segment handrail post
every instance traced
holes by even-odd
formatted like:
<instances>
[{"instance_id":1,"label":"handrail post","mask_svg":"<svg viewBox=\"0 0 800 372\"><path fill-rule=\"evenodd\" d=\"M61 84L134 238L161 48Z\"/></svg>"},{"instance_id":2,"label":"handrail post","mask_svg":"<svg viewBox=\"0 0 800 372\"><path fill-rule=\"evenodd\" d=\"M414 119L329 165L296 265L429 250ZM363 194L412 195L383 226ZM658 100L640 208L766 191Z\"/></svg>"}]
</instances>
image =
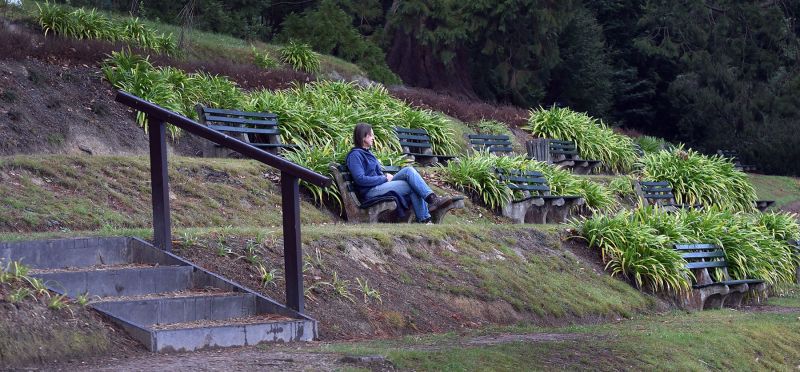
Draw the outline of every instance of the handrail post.
<instances>
[{"instance_id":1,"label":"handrail post","mask_svg":"<svg viewBox=\"0 0 800 372\"><path fill-rule=\"evenodd\" d=\"M151 182L153 213L154 242L155 246L167 252L171 252L172 248L169 200L168 171L167 158L166 135L166 125L164 121L150 116L148 120L149 147L150 153Z\"/></svg>"},{"instance_id":2,"label":"handrail post","mask_svg":"<svg viewBox=\"0 0 800 372\"><path fill-rule=\"evenodd\" d=\"M281 184L284 244L285 277L286 285L286 296L287 306L301 313L304 313L304 297L302 263L302 248L299 197L299 179L285 172L281 172Z\"/></svg>"}]
</instances>

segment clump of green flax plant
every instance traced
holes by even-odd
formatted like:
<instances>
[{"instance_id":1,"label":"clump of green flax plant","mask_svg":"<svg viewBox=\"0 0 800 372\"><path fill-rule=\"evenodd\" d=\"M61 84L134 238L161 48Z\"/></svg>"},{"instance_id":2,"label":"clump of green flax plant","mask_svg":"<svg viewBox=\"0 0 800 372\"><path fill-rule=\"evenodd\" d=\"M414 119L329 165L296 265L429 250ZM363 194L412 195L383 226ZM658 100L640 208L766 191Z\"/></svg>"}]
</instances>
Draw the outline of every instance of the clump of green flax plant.
<instances>
[{"instance_id":1,"label":"clump of green flax plant","mask_svg":"<svg viewBox=\"0 0 800 372\"><path fill-rule=\"evenodd\" d=\"M554 106L549 109L540 108L531 110L529 120L525 128L535 135L540 137L574 141L577 145L581 158L586 159L600 160L607 169L614 172L624 173L631 170L637 157L632 138L616 133L601 121L591 117L586 114L573 111L568 108L559 108Z\"/></svg>"},{"instance_id":2,"label":"clump of green flax plant","mask_svg":"<svg viewBox=\"0 0 800 372\"><path fill-rule=\"evenodd\" d=\"M148 28L137 18L126 18L122 20L111 19L99 13L94 9L87 11L81 8L71 10L67 7L46 1L45 3L36 3L37 9L34 16L46 35L50 32L69 38L86 39L98 39L110 41L120 41L156 52L175 56L178 52L177 44L172 35L159 34Z\"/></svg>"},{"instance_id":3,"label":"clump of green flax plant","mask_svg":"<svg viewBox=\"0 0 800 372\"><path fill-rule=\"evenodd\" d=\"M746 174L735 169L733 163L717 155L711 156L704 155L690 149L684 150L682 146L678 146L671 151L663 151L647 154L639 160L638 172L642 179L657 181L668 181L672 187L677 203L695 204L699 203L705 206L714 206L735 211L753 211L755 207L753 202L756 198L755 190L749 181Z\"/></svg>"},{"instance_id":4,"label":"clump of green flax plant","mask_svg":"<svg viewBox=\"0 0 800 372\"><path fill-rule=\"evenodd\" d=\"M290 41L287 45L283 46L280 51L282 61L296 70L314 74L320 70L320 59L318 54L311 49L310 45L293 41Z\"/></svg>"},{"instance_id":5,"label":"clump of green flax plant","mask_svg":"<svg viewBox=\"0 0 800 372\"><path fill-rule=\"evenodd\" d=\"M495 169L511 170L538 171L547 179L552 195L576 195L584 198L588 207L595 211L606 211L614 209L617 205L616 199L611 191L602 185L589 180L577 177L567 171L545 163L530 159L523 156L498 156L485 152L476 152L449 163L445 168L445 174L447 182L467 193L475 196L492 209L498 208L511 200L514 196L509 188L505 184L501 183L495 173Z\"/></svg>"},{"instance_id":6,"label":"clump of green flax plant","mask_svg":"<svg viewBox=\"0 0 800 372\"><path fill-rule=\"evenodd\" d=\"M591 248L599 249L607 268L611 274L628 278L639 287L663 292L682 292L689 288L690 273L685 268L685 262L671 246L676 243L711 243L720 245L725 252L729 273L734 279L755 278L763 279L778 290L792 282L797 261L792 255L785 236L797 236L797 224L792 214L752 214L711 208L703 211L683 210L673 213L667 213L660 209L649 206L632 211L624 210L614 215L603 214L575 220L571 223L578 236L588 242Z\"/></svg>"}]
</instances>

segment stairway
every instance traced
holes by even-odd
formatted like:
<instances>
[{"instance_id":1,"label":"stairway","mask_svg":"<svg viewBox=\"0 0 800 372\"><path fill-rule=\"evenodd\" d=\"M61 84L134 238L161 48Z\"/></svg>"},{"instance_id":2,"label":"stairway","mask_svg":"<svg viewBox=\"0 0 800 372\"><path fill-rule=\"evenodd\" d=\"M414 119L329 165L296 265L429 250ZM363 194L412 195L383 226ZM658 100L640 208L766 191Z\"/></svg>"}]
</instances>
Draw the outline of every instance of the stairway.
<instances>
[{"instance_id":1,"label":"stairway","mask_svg":"<svg viewBox=\"0 0 800 372\"><path fill-rule=\"evenodd\" d=\"M0 261L16 260L32 268L31 275L43 279L50 290L72 298L87 293L92 300L90 306L123 329L153 352L189 351L212 347L221 347L253 345L263 342L287 341L310 341L317 337L317 322L310 318L242 286L196 266L174 255L160 250L138 238L86 238L0 243Z\"/></svg>"}]
</instances>

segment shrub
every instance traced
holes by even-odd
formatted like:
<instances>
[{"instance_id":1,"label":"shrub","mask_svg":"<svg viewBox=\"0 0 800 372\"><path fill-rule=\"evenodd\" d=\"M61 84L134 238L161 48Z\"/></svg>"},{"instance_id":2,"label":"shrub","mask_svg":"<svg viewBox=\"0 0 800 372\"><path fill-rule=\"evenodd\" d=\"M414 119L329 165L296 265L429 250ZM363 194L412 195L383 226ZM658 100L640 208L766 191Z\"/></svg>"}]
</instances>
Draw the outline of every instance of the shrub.
<instances>
[{"instance_id":1,"label":"shrub","mask_svg":"<svg viewBox=\"0 0 800 372\"><path fill-rule=\"evenodd\" d=\"M459 158L459 160L448 162L445 173L445 178L447 182L453 185L463 192L473 195L482 200L484 204L493 209L497 209L506 204L511 200L512 196L511 190L501 183L494 171L496 164L495 160L493 156L480 153L476 153L471 155Z\"/></svg>"},{"instance_id":2,"label":"shrub","mask_svg":"<svg viewBox=\"0 0 800 372\"><path fill-rule=\"evenodd\" d=\"M322 145L330 140L339 140L350 137L356 123L365 122L372 125L376 138L375 146L377 150L390 149L399 152L400 148L399 143L393 131L393 127L400 126L427 130L430 135L434 153L454 154L460 149L454 139L455 135L444 117L430 111L413 109L403 102L392 98L384 87L375 85L362 89L352 83L324 81L280 91L261 90L251 94L248 109L254 111L269 111L278 114L283 131L282 138L285 142Z\"/></svg>"},{"instance_id":3,"label":"shrub","mask_svg":"<svg viewBox=\"0 0 800 372\"><path fill-rule=\"evenodd\" d=\"M673 148L673 145L662 138L650 136L639 136L634 139L634 142L638 145L642 151L646 154L658 152L664 150L669 150Z\"/></svg>"},{"instance_id":4,"label":"shrub","mask_svg":"<svg viewBox=\"0 0 800 372\"><path fill-rule=\"evenodd\" d=\"M626 136L615 133L602 122L583 113L575 112L567 108L558 108L554 106L548 110L541 108L531 111L526 129L540 137L574 141L577 145L581 158L602 161L604 167L616 172L626 172L630 171L637 157L634 148L632 140Z\"/></svg>"},{"instance_id":5,"label":"shrub","mask_svg":"<svg viewBox=\"0 0 800 372\"><path fill-rule=\"evenodd\" d=\"M487 120L483 119L473 125L479 133L483 134L496 135L506 135L513 136L509 129L507 125L501 122L494 120Z\"/></svg>"},{"instance_id":6,"label":"shrub","mask_svg":"<svg viewBox=\"0 0 800 372\"><path fill-rule=\"evenodd\" d=\"M270 56L267 52L261 53L254 47L251 48L253 54L254 64L262 68L267 69L274 69L279 67L280 65L278 61Z\"/></svg>"},{"instance_id":7,"label":"shrub","mask_svg":"<svg viewBox=\"0 0 800 372\"><path fill-rule=\"evenodd\" d=\"M289 43L280 49L280 51L282 62L292 66L292 68L309 73L315 73L319 71L320 67L320 62L319 57L311 48L308 44L291 41Z\"/></svg>"},{"instance_id":8,"label":"shrub","mask_svg":"<svg viewBox=\"0 0 800 372\"><path fill-rule=\"evenodd\" d=\"M577 195L584 198L588 207L593 210L610 210L617 206L616 200L611 192L603 186L585 179L581 179L564 170L555 167L551 165L521 156L507 156L499 157L493 154L478 152L467 156L461 156L458 161L449 162L446 168L446 181L465 192L476 196L492 209L497 208L509 202L513 196L510 189L501 184L495 174L495 168L507 170L525 170L541 172L547 180L553 195Z\"/></svg>"},{"instance_id":9,"label":"shrub","mask_svg":"<svg viewBox=\"0 0 800 372\"><path fill-rule=\"evenodd\" d=\"M623 176L615 177L609 182L608 187L610 191L622 198L632 197L636 196L634 185L635 179L627 174Z\"/></svg>"},{"instance_id":10,"label":"shrub","mask_svg":"<svg viewBox=\"0 0 800 372\"><path fill-rule=\"evenodd\" d=\"M671 248L674 243L712 243L722 246L729 265L728 270L733 279L759 278L778 288L793 281L794 264L789 246L781 235L772 233L769 226L770 221L780 220L784 221L773 225L791 229L790 215L777 216L737 213L712 209L704 211L682 210L675 213L665 213L659 209L648 206L634 211L623 211L614 216L596 215L591 218L573 221L573 225L579 236L588 242L590 247L600 249L604 261L613 275L621 275L634 281L637 286L666 291L680 291L688 289L688 272L685 268L685 261Z\"/></svg>"},{"instance_id":11,"label":"shrub","mask_svg":"<svg viewBox=\"0 0 800 372\"><path fill-rule=\"evenodd\" d=\"M154 31L148 28L136 18L127 18L120 21L114 21L98 13L93 9L89 12L81 8L70 11L68 8L47 2L43 4L37 3L37 10L36 19L46 34L51 31L65 37L81 39L97 39L111 41L122 41L161 53L174 56L178 51L177 44L172 35L159 35Z\"/></svg>"},{"instance_id":12,"label":"shrub","mask_svg":"<svg viewBox=\"0 0 800 372\"><path fill-rule=\"evenodd\" d=\"M640 216L653 213L653 209L647 207L634 212L624 211L614 216L600 215L574 223L579 235L588 242L589 246L599 248L607 269L614 276L622 276L634 282L637 287L650 289L656 291L670 291L683 292L689 289L688 276L692 274L685 268L685 263L678 253L669 247L670 239L645 223L637 222L636 213Z\"/></svg>"},{"instance_id":13,"label":"shrub","mask_svg":"<svg viewBox=\"0 0 800 372\"><path fill-rule=\"evenodd\" d=\"M640 159L641 165L639 172L643 179L658 181L668 181L672 187L677 203L695 204L700 203L706 206L715 206L736 211L753 211L755 207L753 202L756 198L755 190L749 182L746 174L735 169L733 164L725 159L718 156L707 156L690 149L685 151L680 146L670 151L664 151L648 154Z\"/></svg>"}]
</instances>

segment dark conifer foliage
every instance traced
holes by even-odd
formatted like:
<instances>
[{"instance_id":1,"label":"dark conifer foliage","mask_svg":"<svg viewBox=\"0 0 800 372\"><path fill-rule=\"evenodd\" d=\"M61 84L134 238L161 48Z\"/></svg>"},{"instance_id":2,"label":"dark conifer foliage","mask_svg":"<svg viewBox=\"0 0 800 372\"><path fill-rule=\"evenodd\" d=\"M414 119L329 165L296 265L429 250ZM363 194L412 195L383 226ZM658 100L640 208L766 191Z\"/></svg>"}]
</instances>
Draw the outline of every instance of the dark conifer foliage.
<instances>
[{"instance_id":1,"label":"dark conifer foliage","mask_svg":"<svg viewBox=\"0 0 800 372\"><path fill-rule=\"evenodd\" d=\"M800 101L800 2L793 0L748 1L730 0L680 1L658 0L343 0L271 1L249 0L197 0L195 27L251 39L282 41L297 39L312 45L317 51L335 55L360 65L372 79L391 84L402 81L407 85L476 100L516 105L525 108L561 104L602 118L611 125L683 142L701 150L733 149L768 173L800 174ZM176 23L185 1L171 2L140 1L139 15ZM70 0L71 5L86 5L127 12L134 0Z\"/></svg>"}]
</instances>

